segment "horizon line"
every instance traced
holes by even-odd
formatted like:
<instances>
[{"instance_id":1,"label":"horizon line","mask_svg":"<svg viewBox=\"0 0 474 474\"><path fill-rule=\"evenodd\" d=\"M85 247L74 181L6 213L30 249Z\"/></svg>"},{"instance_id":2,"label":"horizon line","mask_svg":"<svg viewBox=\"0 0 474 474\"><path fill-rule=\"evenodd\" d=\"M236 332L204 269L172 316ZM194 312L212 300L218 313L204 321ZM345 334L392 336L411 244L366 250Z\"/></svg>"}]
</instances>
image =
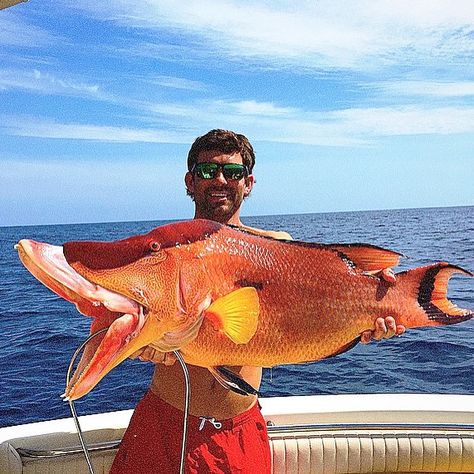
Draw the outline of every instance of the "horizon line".
<instances>
[{"instance_id":1,"label":"horizon line","mask_svg":"<svg viewBox=\"0 0 474 474\"><path fill-rule=\"evenodd\" d=\"M249 215L245 214L240 217L244 218L280 217L295 216L313 215L318 214L334 214L375 212L413 210L444 209L457 208L474 207L474 204L469 204L467 205L435 206L409 207L398 207L378 209L343 210L331 211L301 212L278 214L259 214ZM160 218L158 219L145 219L135 220L113 221L101 221L58 223L26 224L12 224L0 226L0 228L29 227L52 226L64 226L104 224L117 224L134 223L157 222L161 222L166 223L193 220L193 218Z\"/></svg>"}]
</instances>

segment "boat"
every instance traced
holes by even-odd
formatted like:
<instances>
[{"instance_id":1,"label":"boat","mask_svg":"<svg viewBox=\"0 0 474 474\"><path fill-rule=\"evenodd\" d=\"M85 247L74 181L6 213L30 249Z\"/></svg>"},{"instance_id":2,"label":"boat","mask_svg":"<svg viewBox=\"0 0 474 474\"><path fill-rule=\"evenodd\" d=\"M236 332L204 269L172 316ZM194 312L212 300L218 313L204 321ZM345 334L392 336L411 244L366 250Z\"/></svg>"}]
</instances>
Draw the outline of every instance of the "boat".
<instances>
[{"instance_id":1,"label":"boat","mask_svg":"<svg viewBox=\"0 0 474 474\"><path fill-rule=\"evenodd\" d=\"M26 2L29 0L0 0L0 10L4 9L17 5L17 4Z\"/></svg>"},{"instance_id":2,"label":"boat","mask_svg":"<svg viewBox=\"0 0 474 474\"><path fill-rule=\"evenodd\" d=\"M353 394L347 395L316 395L261 398L262 412L267 422L272 455L272 470L274 474L311 473L320 474L375 473L474 473L474 395L426 394ZM0 474L84 473L89 472L73 419L68 418L0 428ZM122 436L129 422L132 409L79 417L84 439L89 451L95 473L108 473Z\"/></svg>"}]
</instances>

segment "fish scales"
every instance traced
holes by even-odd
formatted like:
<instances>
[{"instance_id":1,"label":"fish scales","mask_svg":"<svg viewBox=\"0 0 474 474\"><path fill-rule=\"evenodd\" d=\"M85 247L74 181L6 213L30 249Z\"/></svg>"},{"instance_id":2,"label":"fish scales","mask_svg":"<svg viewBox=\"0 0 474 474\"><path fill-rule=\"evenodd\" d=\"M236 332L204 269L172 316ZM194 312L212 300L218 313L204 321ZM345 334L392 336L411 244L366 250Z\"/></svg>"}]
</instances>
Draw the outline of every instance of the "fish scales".
<instances>
[{"instance_id":1,"label":"fish scales","mask_svg":"<svg viewBox=\"0 0 474 474\"><path fill-rule=\"evenodd\" d=\"M199 263L206 267L209 280L209 287L213 287L213 296L218 297L237 288L239 281L261 282L262 286L258 290L260 301L260 313L257 331L251 341L244 346L237 346L224 335L217 332L209 321L204 321L198 338L181 349L186 360L196 365L213 366L222 364L268 366L321 359L333 354L343 346L357 338L362 331L372 328L375 319L380 315L398 313L395 294L391 299L388 294L383 302L377 302L374 297L381 280L358 274L333 250L307 247L249 236L248 240L258 239L258 246L249 244L243 245L236 239L227 239L219 233L209 238L222 242L211 245L198 243L212 249L210 253L199 252L204 260ZM337 290L344 281L345 291ZM324 265L314 263L323 259ZM333 336L328 340L329 332Z\"/></svg>"}]
</instances>

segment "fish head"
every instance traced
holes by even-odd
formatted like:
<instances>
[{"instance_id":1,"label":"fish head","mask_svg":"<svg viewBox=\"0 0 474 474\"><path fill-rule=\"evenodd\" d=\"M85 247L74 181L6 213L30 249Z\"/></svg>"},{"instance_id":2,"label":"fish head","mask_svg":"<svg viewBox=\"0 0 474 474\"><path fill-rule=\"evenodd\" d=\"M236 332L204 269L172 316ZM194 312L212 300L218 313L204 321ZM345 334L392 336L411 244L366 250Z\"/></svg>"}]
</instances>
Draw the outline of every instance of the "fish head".
<instances>
[{"instance_id":1,"label":"fish head","mask_svg":"<svg viewBox=\"0 0 474 474\"><path fill-rule=\"evenodd\" d=\"M219 229L219 224L206 221L183 223L160 227L146 234L112 242L74 241L65 243L62 247L26 240L20 241L17 246L21 260L33 275L61 297L75 304L80 312L94 318L91 327L91 333L106 328L106 333L97 336L86 348L74 375L65 391L67 399L77 399L88 393L107 373L136 351L151 344L163 351L172 349L168 341L173 340L176 346L196 335L200 314L209 303L205 287L190 261L196 261L196 255L189 247L198 240L202 240Z\"/></svg>"},{"instance_id":2,"label":"fish head","mask_svg":"<svg viewBox=\"0 0 474 474\"><path fill-rule=\"evenodd\" d=\"M152 232L148 234L131 237L120 241L110 242L76 241L68 242L63 245L64 257L70 267L82 277L88 281L100 287L121 295L136 303L149 313L153 313L159 319L165 319L164 316L172 312L176 306L174 289L177 276L176 260L173 255L172 249L163 247L158 237ZM107 300L101 302L107 307Z\"/></svg>"}]
</instances>

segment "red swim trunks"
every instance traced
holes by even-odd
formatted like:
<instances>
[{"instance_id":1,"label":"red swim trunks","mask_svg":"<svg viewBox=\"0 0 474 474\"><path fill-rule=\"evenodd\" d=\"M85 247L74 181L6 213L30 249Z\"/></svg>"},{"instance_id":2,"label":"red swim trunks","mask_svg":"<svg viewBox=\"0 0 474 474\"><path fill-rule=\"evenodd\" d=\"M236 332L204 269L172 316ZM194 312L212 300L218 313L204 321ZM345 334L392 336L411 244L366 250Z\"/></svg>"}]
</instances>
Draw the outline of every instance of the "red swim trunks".
<instances>
[{"instance_id":1,"label":"red swim trunks","mask_svg":"<svg viewBox=\"0 0 474 474\"><path fill-rule=\"evenodd\" d=\"M247 411L231 419L219 420L193 416L188 416L188 430L186 464L185 472L191 474L227 473L232 474L267 474L271 472L270 450L265 422L257 404ZM136 407L109 474L175 474L179 473L183 424L183 412L168 404L149 389Z\"/></svg>"}]
</instances>

